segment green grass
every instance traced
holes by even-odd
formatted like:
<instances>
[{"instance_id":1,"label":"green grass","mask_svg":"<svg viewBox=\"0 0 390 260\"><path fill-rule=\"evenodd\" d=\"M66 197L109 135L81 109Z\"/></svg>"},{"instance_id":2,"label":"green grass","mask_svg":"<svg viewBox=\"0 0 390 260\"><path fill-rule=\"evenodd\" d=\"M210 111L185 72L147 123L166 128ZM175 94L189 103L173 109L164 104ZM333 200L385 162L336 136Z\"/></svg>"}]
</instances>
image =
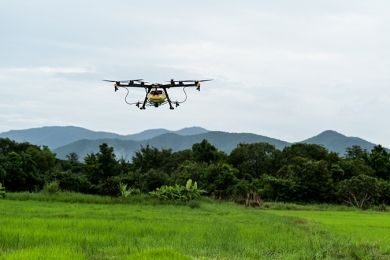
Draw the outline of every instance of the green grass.
<instances>
[{"instance_id":1,"label":"green grass","mask_svg":"<svg viewBox=\"0 0 390 260\"><path fill-rule=\"evenodd\" d=\"M379 248L382 252L386 252L390 256L390 213L385 213L370 211L365 211L357 210L348 212L330 211L288 211L270 210L269 212L281 216L288 216L313 221L323 224L325 229L337 235L346 237L348 239L352 239L355 244L369 244L374 245Z\"/></svg>"},{"instance_id":2,"label":"green grass","mask_svg":"<svg viewBox=\"0 0 390 260\"><path fill-rule=\"evenodd\" d=\"M60 255L51 259L262 259L389 259L380 241L359 241L352 229L348 236L313 221L290 217L277 216L275 212L246 208L229 203L200 202L200 207L191 208L184 206L134 203L104 203L100 200L107 200L97 196L89 197L99 203L59 202L53 199L45 201L37 195L36 200L28 199L16 199L17 195L10 193L11 199L0 200L0 259L50 259L50 255ZM57 199L63 200L60 195ZM83 196L78 194L79 199Z\"/></svg>"}]
</instances>

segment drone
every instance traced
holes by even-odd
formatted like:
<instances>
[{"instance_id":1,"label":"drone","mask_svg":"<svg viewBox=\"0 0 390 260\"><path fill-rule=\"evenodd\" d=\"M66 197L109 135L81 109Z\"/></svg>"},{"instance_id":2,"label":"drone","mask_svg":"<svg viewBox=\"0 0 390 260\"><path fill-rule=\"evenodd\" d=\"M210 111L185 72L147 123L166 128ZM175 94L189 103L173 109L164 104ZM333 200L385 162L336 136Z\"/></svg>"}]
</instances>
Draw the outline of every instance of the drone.
<instances>
[{"instance_id":1,"label":"drone","mask_svg":"<svg viewBox=\"0 0 390 260\"><path fill-rule=\"evenodd\" d=\"M113 82L114 86L115 92L119 90L119 88L124 88L128 91L125 97L125 102L130 105L135 105L143 111L147 106L151 106L158 107L165 104L169 104L169 108L172 110L174 109L173 104L177 107L182 103L184 103L187 99L187 94L184 88L191 87L196 87L197 90L200 91L200 82L210 81L213 79L197 80L176 80L172 79L166 83L156 83L150 84L142 79L134 79L132 80L122 80L118 81L112 80L102 80L108 82ZM126 101L129 94L129 88L144 88L146 93L145 98L143 102L138 101L133 103ZM168 94L167 89L174 88L177 87L182 87L186 98L182 101L172 101Z\"/></svg>"}]
</instances>

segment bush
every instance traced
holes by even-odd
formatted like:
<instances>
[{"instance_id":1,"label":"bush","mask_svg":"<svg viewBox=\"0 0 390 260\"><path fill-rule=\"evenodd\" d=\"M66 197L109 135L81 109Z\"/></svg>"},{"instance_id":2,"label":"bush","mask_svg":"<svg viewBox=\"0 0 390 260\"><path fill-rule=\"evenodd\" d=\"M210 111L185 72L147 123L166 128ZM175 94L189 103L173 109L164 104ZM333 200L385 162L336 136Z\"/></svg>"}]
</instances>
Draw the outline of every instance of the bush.
<instances>
[{"instance_id":1,"label":"bush","mask_svg":"<svg viewBox=\"0 0 390 260\"><path fill-rule=\"evenodd\" d=\"M197 188L197 184L195 181L193 184L191 179L189 179L186 184L186 186L180 186L176 184L173 186L162 185L161 188L156 188L156 190L149 193L151 197L155 197L161 200L174 200L189 201L195 199L200 198L201 194L206 192Z\"/></svg>"},{"instance_id":2,"label":"bush","mask_svg":"<svg viewBox=\"0 0 390 260\"><path fill-rule=\"evenodd\" d=\"M140 190L138 189L127 188L127 184L120 182L118 185L119 190L120 192L119 196L121 197L119 198L125 199L129 197L131 195L138 194L136 195L140 194Z\"/></svg>"},{"instance_id":3,"label":"bush","mask_svg":"<svg viewBox=\"0 0 390 260\"><path fill-rule=\"evenodd\" d=\"M57 181L53 181L46 183L43 188L41 192L45 194L52 195L58 193L60 190L59 186L59 182Z\"/></svg>"},{"instance_id":4,"label":"bush","mask_svg":"<svg viewBox=\"0 0 390 260\"><path fill-rule=\"evenodd\" d=\"M193 200L188 202L188 206L193 209L198 208L202 207L201 206L201 203L197 200Z\"/></svg>"},{"instance_id":5,"label":"bush","mask_svg":"<svg viewBox=\"0 0 390 260\"><path fill-rule=\"evenodd\" d=\"M0 198L5 198L6 196L6 191L5 187L2 186L2 183L0 183Z\"/></svg>"}]
</instances>

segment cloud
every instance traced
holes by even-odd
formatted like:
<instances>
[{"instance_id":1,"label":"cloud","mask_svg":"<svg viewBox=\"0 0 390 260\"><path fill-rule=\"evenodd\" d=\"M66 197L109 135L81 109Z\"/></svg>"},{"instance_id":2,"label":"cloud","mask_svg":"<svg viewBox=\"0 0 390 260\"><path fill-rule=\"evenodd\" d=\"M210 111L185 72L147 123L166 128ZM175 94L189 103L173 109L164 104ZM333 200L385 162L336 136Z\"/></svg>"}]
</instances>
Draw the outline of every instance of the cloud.
<instances>
[{"instance_id":1,"label":"cloud","mask_svg":"<svg viewBox=\"0 0 390 260\"><path fill-rule=\"evenodd\" d=\"M77 73L75 74L87 73L91 73L95 72L94 70L86 68L78 67L37 67L33 68L9 68L5 70L8 72L20 72L37 73L35 72L42 73L59 73L68 74L73 73L71 74Z\"/></svg>"},{"instance_id":2,"label":"cloud","mask_svg":"<svg viewBox=\"0 0 390 260\"><path fill-rule=\"evenodd\" d=\"M390 127L386 120L390 102L386 97L390 97L390 49L390 30L389 1L346 1L328 0L310 1L306 0L290 1L211 1L202 0L185 3L177 0L159 1L63 1L41 0L22 4L10 0L0 8L0 30L2 34L2 57L0 61L0 96L2 129L27 128L41 124L72 124L97 130L113 131L128 134L151 128L176 129L196 125L215 130L257 133L290 141L299 141L327 129L364 138L390 146L388 133L384 130ZM203 83L200 93L190 88L187 102L173 111L165 107L141 110L124 102L125 91L114 92L112 84L101 79L123 80L141 78L151 82L161 82L171 79L195 79L214 78L213 82ZM130 90L129 101L144 100L144 90ZM180 100L183 95L181 90L171 90L171 98Z\"/></svg>"}]
</instances>

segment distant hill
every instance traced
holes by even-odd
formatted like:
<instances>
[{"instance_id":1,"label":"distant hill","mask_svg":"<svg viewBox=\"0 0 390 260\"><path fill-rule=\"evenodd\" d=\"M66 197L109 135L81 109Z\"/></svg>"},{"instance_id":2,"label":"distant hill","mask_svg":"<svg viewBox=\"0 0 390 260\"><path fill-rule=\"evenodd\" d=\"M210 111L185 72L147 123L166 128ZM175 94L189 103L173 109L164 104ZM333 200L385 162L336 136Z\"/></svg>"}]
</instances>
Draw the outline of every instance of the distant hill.
<instances>
[{"instance_id":1,"label":"distant hill","mask_svg":"<svg viewBox=\"0 0 390 260\"><path fill-rule=\"evenodd\" d=\"M344 155L347 147L352 147L353 145L357 145L364 149L369 151L376 145L372 143L356 137L348 137L337 132L332 130L328 130L323 132L318 135L305 140L300 142L302 143L323 145L325 147L330 151L334 151L339 153L340 155Z\"/></svg>"},{"instance_id":2,"label":"distant hill","mask_svg":"<svg viewBox=\"0 0 390 260\"><path fill-rule=\"evenodd\" d=\"M57 155L58 158L64 159L66 155L72 152L76 152L83 159L87 154L92 152L95 153L99 152L99 145L104 142L113 147L118 158L123 157L130 160L136 151L140 150L141 145L144 146L148 145L152 147L169 149L170 148L174 151L178 151L191 148L194 143L198 143L205 139L219 149L229 154L240 143L266 142L275 145L276 148L281 149L286 146L290 145L290 143L275 139L259 135L244 133L232 133L209 131L209 132L201 134L183 136L173 133L168 133L146 140L140 141L126 140L110 139L88 140L82 140L54 149L54 151Z\"/></svg>"},{"instance_id":3,"label":"distant hill","mask_svg":"<svg viewBox=\"0 0 390 260\"><path fill-rule=\"evenodd\" d=\"M176 133L184 136L187 135L205 133L209 131L200 127L192 127L186 128L176 131L172 131L164 129L157 129L147 130L136 134L126 135L122 135L106 132L97 132L79 127L71 126L47 126L40 128L34 128L23 130L13 130L6 132L0 133L0 138L8 138L17 142L28 142L37 145L47 145L51 150L80 140L87 139L91 140L106 139L133 140L140 141L149 139L169 132Z\"/></svg>"},{"instance_id":4,"label":"distant hill","mask_svg":"<svg viewBox=\"0 0 390 260\"><path fill-rule=\"evenodd\" d=\"M175 131L163 129L153 129L130 135L122 135L106 132L97 132L79 127L69 126L53 126L49 127L35 128L23 130L12 130L4 133L0 133L0 137L7 137L18 142L28 142L38 145L46 145L57 154L58 158L64 159L70 153L75 151L82 159L89 153L99 151L99 145L104 142L113 147L118 159L122 156L129 160L140 147L148 145L158 148L170 148L174 151L177 151L191 148L194 143L198 143L205 139L219 149L229 154L240 143L268 142L280 150L292 144L281 140L249 133L232 133L217 131L210 131L200 127L190 127ZM343 156L347 147L357 145L369 151L373 148L375 144L356 137L348 137L330 129L315 136L300 142L301 143L316 144L322 145L330 151L336 152Z\"/></svg>"},{"instance_id":5,"label":"distant hill","mask_svg":"<svg viewBox=\"0 0 390 260\"><path fill-rule=\"evenodd\" d=\"M157 136L168 133L175 133L179 135L184 136L199 134L206 133L209 131L205 129L200 127L187 127L189 128L184 128L180 130L174 131L172 131L164 129L156 129L146 130L142 132L135 134L130 135L126 135L124 139L122 140L133 140L138 141L150 139Z\"/></svg>"}]
</instances>

